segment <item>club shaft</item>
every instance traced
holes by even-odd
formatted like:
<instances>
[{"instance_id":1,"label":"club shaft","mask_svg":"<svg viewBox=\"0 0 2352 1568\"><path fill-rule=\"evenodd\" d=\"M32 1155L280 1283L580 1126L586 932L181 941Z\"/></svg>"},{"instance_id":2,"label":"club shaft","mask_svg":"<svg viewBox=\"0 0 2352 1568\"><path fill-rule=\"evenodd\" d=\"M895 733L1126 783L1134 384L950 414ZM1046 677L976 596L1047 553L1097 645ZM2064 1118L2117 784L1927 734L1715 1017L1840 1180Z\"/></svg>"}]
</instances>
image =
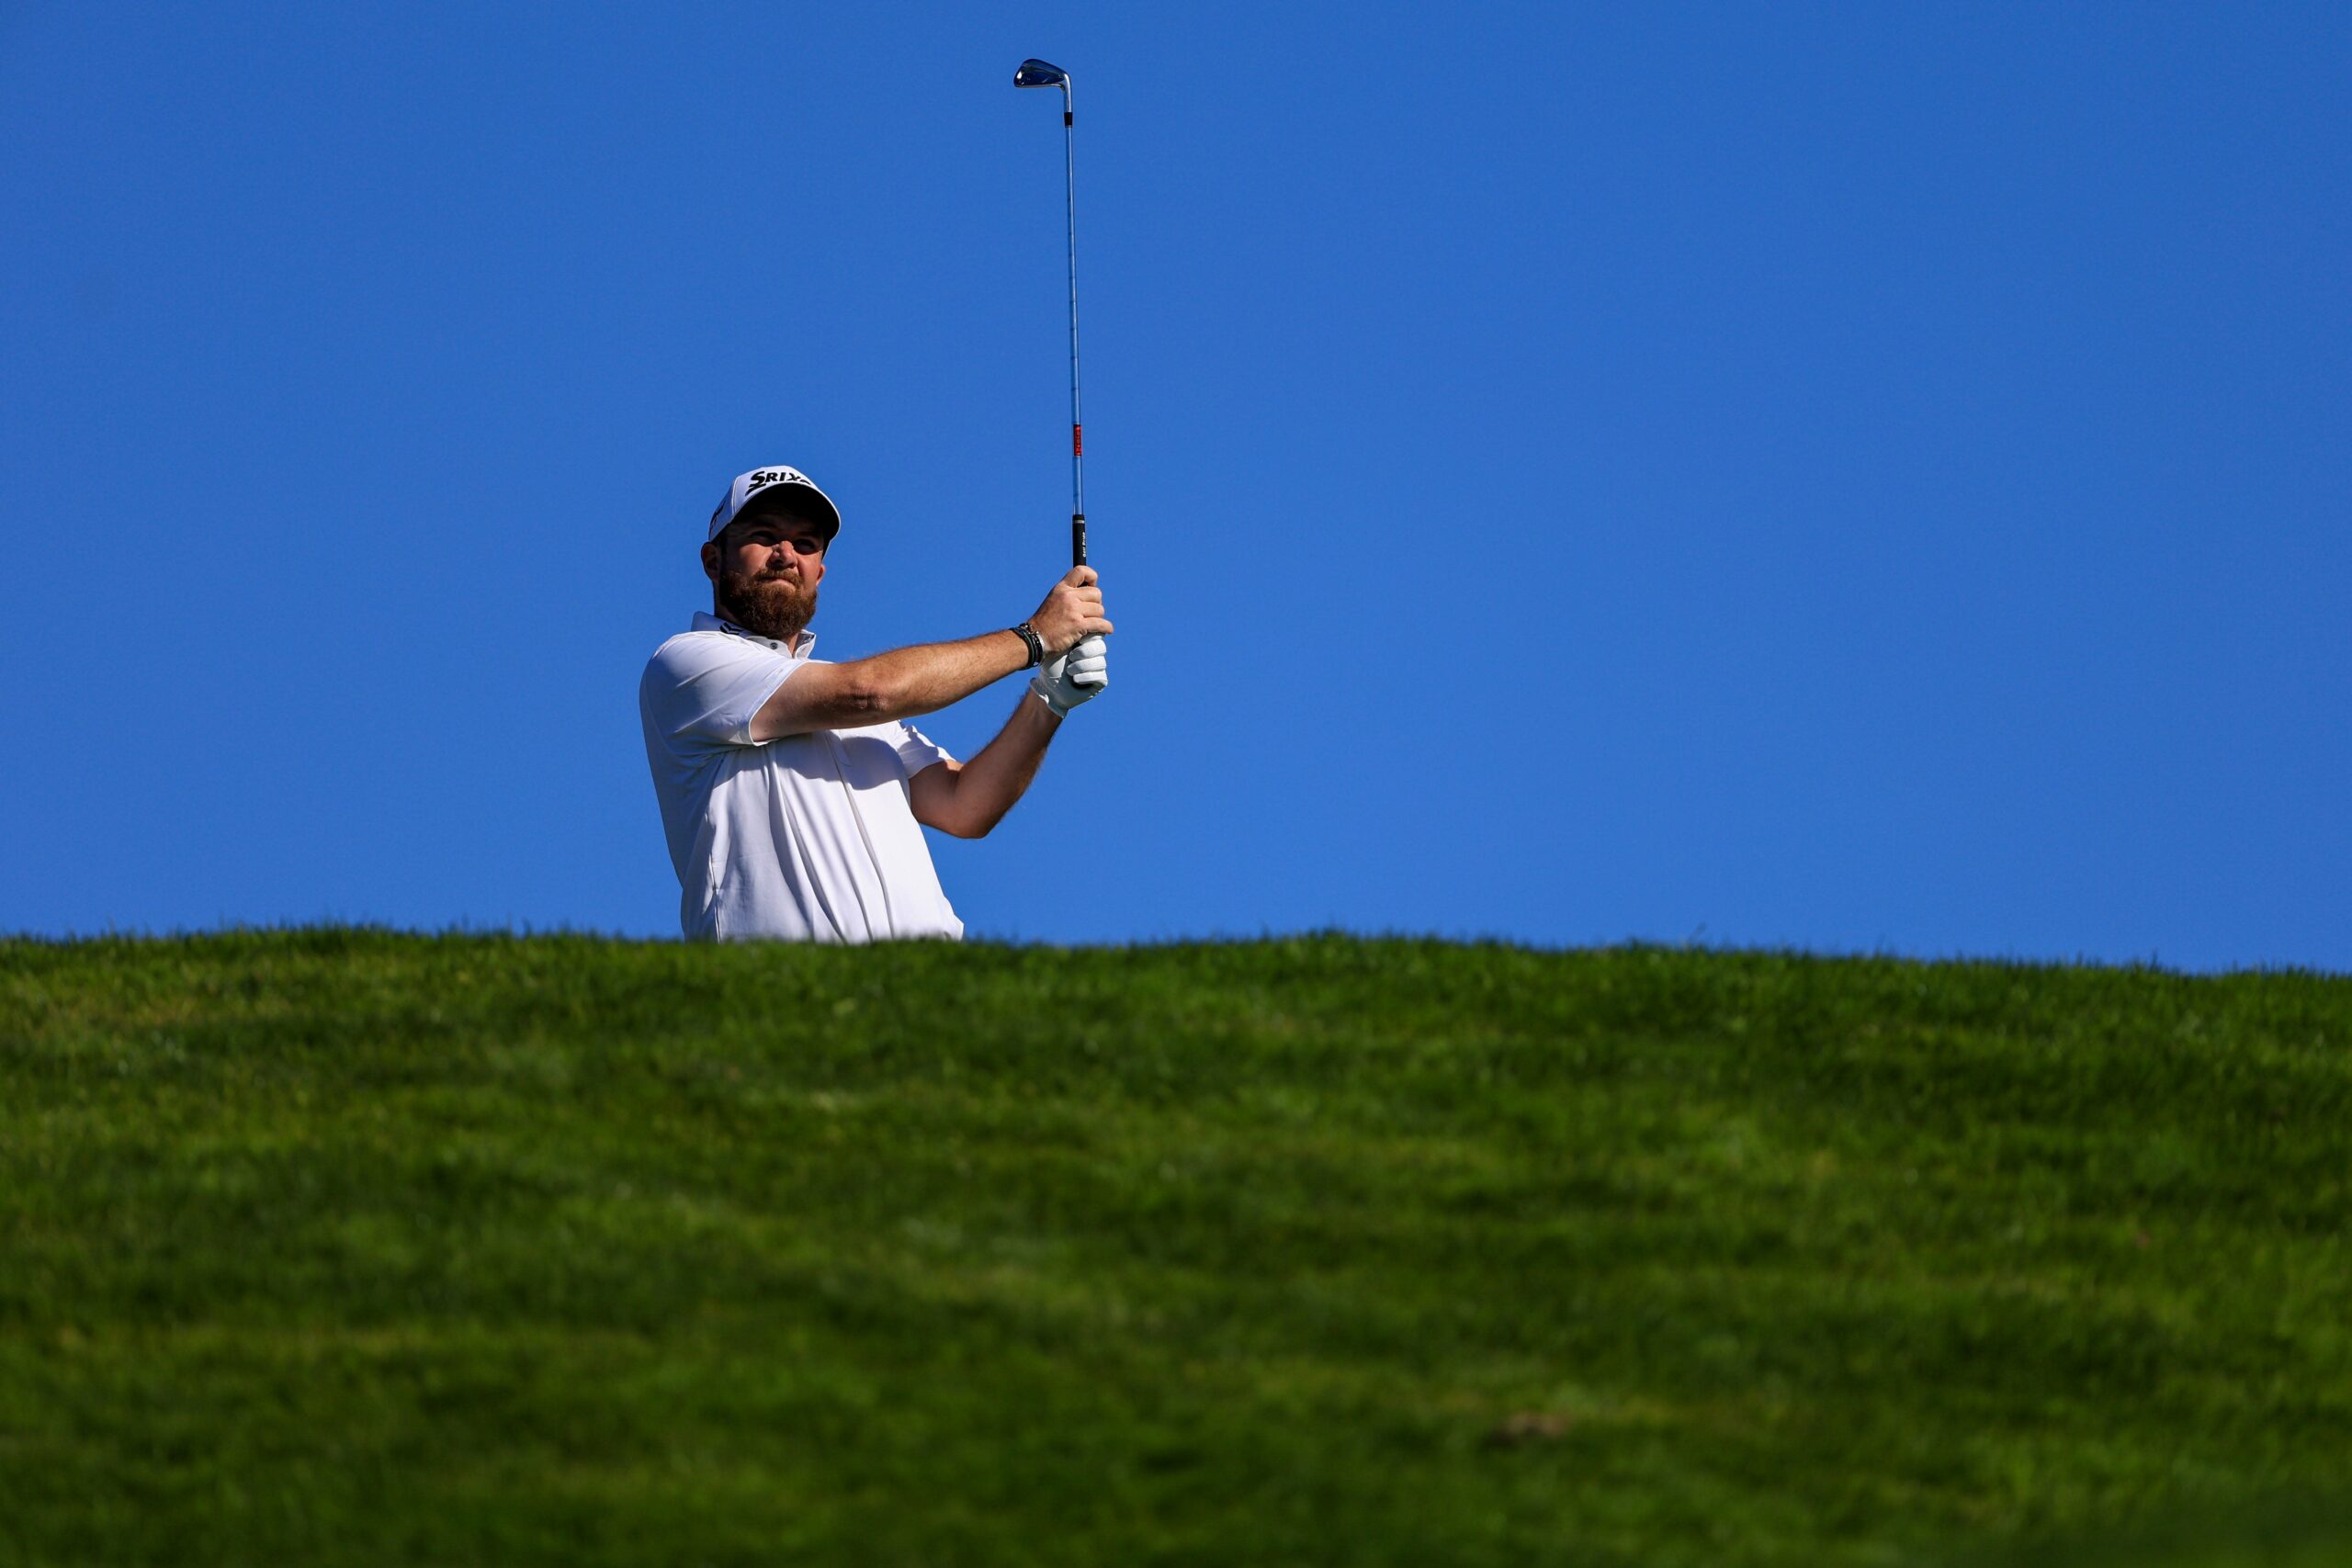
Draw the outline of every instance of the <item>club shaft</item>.
<instances>
[{"instance_id":1,"label":"club shaft","mask_svg":"<svg viewBox=\"0 0 2352 1568\"><path fill-rule=\"evenodd\" d=\"M1072 435L1072 477L1073 497L1072 535L1074 565L1088 564L1082 481L1082 421L1080 408L1080 341L1075 229L1074 120L1070 89L1065 85L1066 203L1068 225L1068 263L1070 327L1070 385Z\"/></svg>"}]
</instances>

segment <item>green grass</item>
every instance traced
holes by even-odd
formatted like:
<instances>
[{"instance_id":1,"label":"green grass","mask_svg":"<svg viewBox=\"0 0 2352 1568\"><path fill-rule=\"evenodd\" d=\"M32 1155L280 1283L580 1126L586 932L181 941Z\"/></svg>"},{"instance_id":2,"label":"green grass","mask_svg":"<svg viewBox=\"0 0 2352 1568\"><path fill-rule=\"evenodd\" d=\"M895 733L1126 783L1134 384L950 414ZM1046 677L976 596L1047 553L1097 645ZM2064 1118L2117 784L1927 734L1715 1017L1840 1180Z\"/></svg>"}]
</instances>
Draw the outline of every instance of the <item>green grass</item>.
<instances>
[{"instance_id":1,"label":"green grass","mask_svg":"<svg viewBox=\"0 0 2352 1568\"><path fill-rule=\"evenodd\" d=\"M2265 1499L2342 1496L2352 1479L2352 979L1629 950L1568 953L1341 938L1086 952L920 945L852 952L325 931L0 946L0 1562L1292 1563L1895 1564L2019 1550L2163 1516L2265 1519ZM2273 1553L2245 1531L2181 1564L2352 1560L2352 1530L2322 1529Z\"/></svg>"}]
</instances>

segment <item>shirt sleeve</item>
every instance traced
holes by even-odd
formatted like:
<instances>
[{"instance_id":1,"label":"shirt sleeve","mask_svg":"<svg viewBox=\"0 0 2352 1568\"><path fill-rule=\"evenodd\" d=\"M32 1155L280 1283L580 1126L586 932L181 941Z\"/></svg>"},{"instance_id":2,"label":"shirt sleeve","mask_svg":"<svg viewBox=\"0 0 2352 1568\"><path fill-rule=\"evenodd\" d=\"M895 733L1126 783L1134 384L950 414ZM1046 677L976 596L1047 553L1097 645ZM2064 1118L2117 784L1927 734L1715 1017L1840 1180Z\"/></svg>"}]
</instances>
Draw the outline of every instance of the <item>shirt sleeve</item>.
<instances>
[{"instance_id":1,"label":"shirt sleeve","mask_svg":"<svg viewBox=\"0 0 2352 1568\"><path fill-rule=\"evenodd\" d=\"M690 753L760 744L751 737L752 718L786 680L808 662L723 633L689 633L668 640L650 661L640 685L640 707L649 730L664 737L677 751Z\"/></svg>"},{"instance_id":2,"label":"shirt sleeve","mask_svg":"<svg viewBox=\"0 0 2352 1568\"><path fill-rule=\"evenodd\" d=\"M910 780L916 774L937 762L955 761L951 753L910 725L900 722L893 726L898 733L892 739L904 777Z\"/></svg>"}]
</instances>

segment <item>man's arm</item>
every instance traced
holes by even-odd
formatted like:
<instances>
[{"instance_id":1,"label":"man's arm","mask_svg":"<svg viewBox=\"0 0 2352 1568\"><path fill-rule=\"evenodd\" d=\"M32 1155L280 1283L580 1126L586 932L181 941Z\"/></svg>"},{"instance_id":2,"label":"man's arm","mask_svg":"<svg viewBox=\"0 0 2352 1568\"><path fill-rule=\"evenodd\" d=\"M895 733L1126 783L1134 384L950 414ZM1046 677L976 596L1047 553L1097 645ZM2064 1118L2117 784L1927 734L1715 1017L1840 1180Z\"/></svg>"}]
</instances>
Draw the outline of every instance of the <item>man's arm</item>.
<instances>
[{"instance_id":1,"label":"man's arm","mask_svg":"<svg viewBox=\"0 0 2352 1568\"><path fill-rule=\"evenodd\" d=\"M977 839L989 833L1026 791L1061 720L1046 703L1025 693L1000 734L966 763L944 761L925 768L910 781L910 804L918 822L960 838Z\"/></svg>"},{"instance_id":2,"label":"man's arm","mask_svg":"<svg viewBox=\"0 0 2352 1568\"><path fill-rule=\"evenodd\" d=\"M750 735L756 743L814 730L872 725L936 711L1027 665L1027 646L1015 633L1006 630L953 642L914 646L842 664L808 664L788 677L753 715Z\"/></svg>"},{"instance_id":3,"label":"man's arm","mask_svg":"<svg viewBox=\"0 0 2352 1568\"><path fill-rule=\"evenodd\" d=\"M813 730L877 724L934 712L1027 665L1027 644L1007 629L954 642L913 646L841 664L808 664L787 677L755 712L749 730L754 743ZM1064 652L1084 637L1109 633L1113 625L1102 617L1102 599L1093 569L1079 567L1065 575L1029 620L1049 657Z\"/></svg>"}]
</instances>

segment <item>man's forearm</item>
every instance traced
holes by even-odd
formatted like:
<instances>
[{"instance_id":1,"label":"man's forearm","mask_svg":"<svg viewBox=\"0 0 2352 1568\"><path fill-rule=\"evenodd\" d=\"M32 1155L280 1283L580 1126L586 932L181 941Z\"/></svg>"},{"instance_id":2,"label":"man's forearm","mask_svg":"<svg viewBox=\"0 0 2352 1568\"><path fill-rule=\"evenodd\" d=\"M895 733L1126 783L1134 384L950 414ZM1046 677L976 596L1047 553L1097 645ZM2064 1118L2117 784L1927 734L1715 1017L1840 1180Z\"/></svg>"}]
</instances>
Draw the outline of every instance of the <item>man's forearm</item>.
<instances>
[{"instance_id":1,"label":"man's forearm","mask_svg":"<svg viewBox=\"0 0 2352 1568\"><path fill-rule=\"evenodd\" d=\"M953 774L952 802L940 827L961 837L975 838L987 834L1023 795L1034 779L1046 750L1062 721L1046 703L1024 694L999 735Z\"/></svg>"},{"instance_id":2,"label":"man's forearm","mask_svg":"<svg viewBox=\"0 0 2352 1568\"><path fill-rule=\"evenodd\" d=\"M807 666L785 680L754 716L750 733L756 743L790 734L883 723L938 710L1027 665L1029 649L1018 635L1007 629L954 642L917 645L841 664Z\"/></svg>"},{"instance_id":3,"label":"man's forearm","mask_svg":"<svg viewBox=\"0 0 2352 1568\"><path fill-rule=\"evenodd\" d=\"M954 642L920 645L892 650L837 667L879 697L882 706L867 722L879 722L927 714L954 704L1001 678L1028 667L1028 646L1017 634L1007 629Z\"/></svg>"}]
</instances>

